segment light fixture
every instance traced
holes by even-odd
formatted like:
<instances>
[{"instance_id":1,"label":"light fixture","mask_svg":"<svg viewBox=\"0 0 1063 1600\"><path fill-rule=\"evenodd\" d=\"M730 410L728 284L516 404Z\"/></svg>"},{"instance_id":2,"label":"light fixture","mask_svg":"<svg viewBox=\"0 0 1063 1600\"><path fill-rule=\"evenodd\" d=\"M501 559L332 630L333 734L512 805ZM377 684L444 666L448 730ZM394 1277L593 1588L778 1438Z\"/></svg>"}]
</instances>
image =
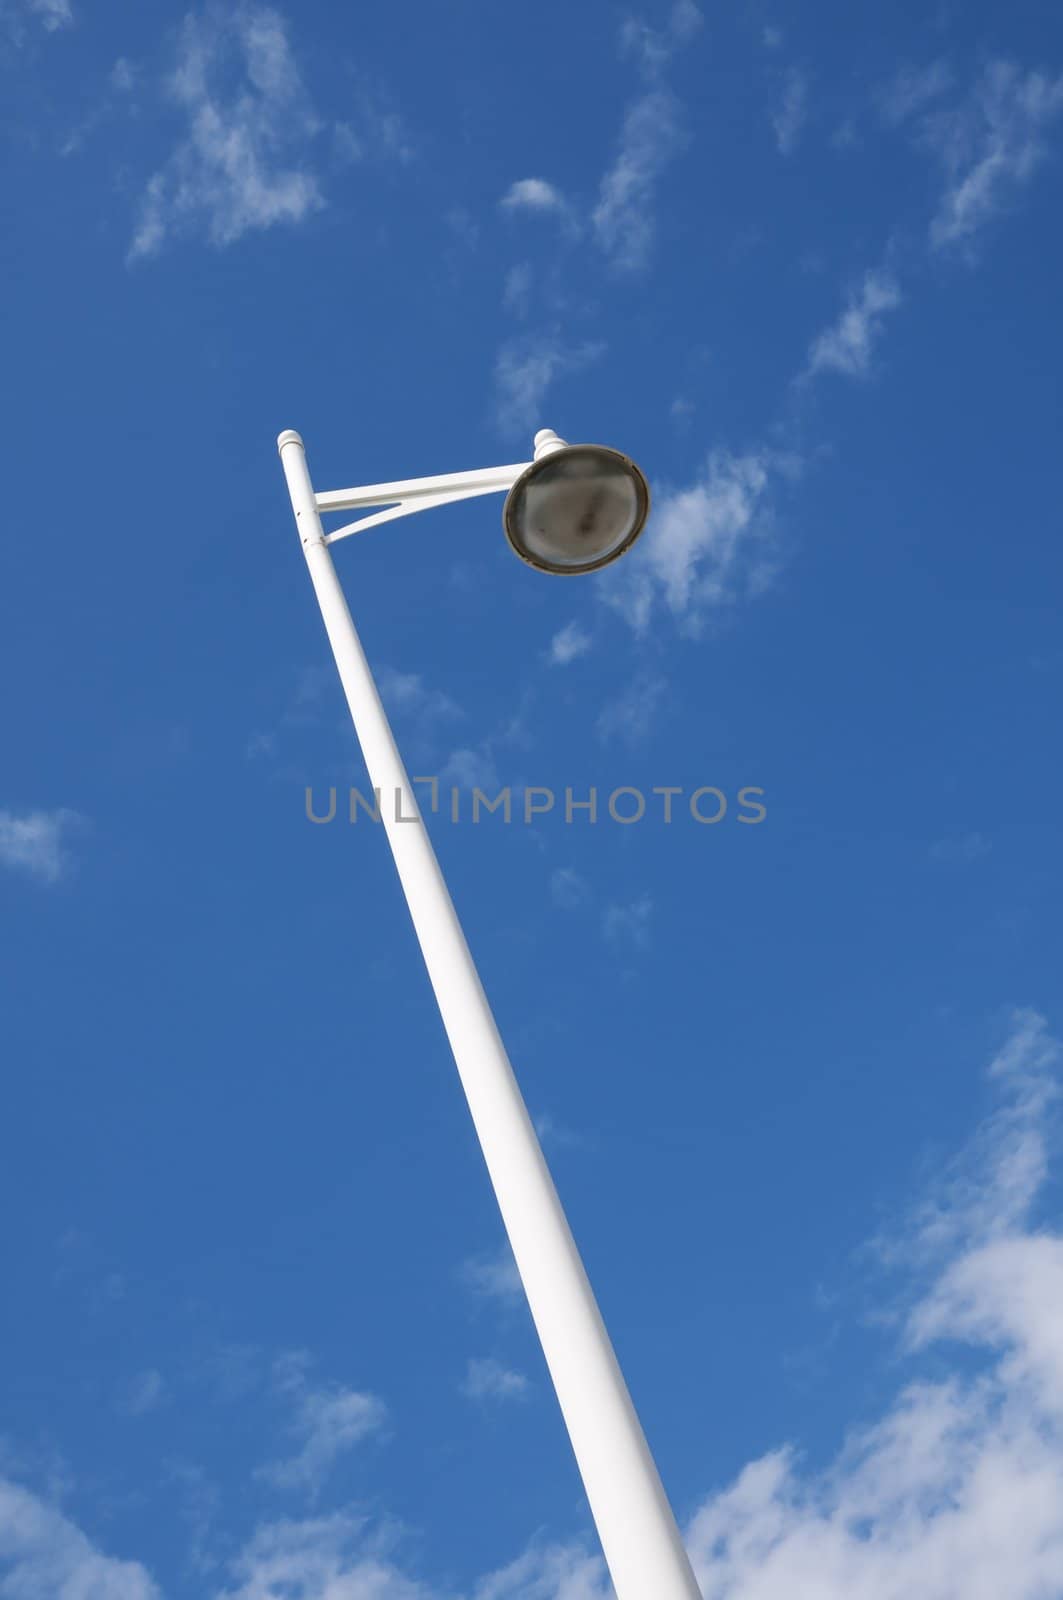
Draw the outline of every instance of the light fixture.
<instances>
[{"instance_id":1,"label":"light fixture","mask_svg":"<svg viewBox=\"0 0 1063 1600\"><path fill-rule=\"evenodd\" d=\"M508 542L520 558L540 571L569 576L601 569L623 555L641 534L649 514L650 496L646 479L633 461L622 453L600 445L568 445L549 429L535 435L535 459L514 483L504 504L503 523Z\"/></svg>"}]
</instances>

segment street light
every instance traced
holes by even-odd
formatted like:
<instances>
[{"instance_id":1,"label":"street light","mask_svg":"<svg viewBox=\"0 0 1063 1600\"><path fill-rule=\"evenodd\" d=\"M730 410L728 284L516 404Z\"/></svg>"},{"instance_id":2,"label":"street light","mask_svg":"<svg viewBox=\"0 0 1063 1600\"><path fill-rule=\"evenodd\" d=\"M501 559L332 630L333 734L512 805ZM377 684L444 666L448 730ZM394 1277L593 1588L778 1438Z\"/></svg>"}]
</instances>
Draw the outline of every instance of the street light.
<instances>
[{"instance_id":1,"label":"street light","mask_svg":"<svg viewBox=\"0 0 1063 1600\"><path fill-rule=\"evenodd\" d=\"M504 528L518 555L544 571L570 573L594 570L623 555L644 527L650 500L643 475L626 457L597 446L568 446L548 429L536 434L533 462L323 493L314 491L300 434L286 430L277 440L296 523L328 636L401 882L520 1276L573 1448L618 1600L702 1600L675 1522L436 858L332 562L329 545L349 535L420 510L496 492L507 492ZM325 533L323 513L381 508Z\"/></svg>"},{"instance_id":2,"label":"street light","mask_svg":"<svg viewBox=\"0 0 1063 1600\"><path fill-rule=\"evenodd\" d=\"M537 569L559 575L576 575L600 569L626 553L644 528L649 509L649 490L641 471L628 457L599 445L566 445L547 429L535 436L535 459L517 479L507 495L502 522L511 546L522 559Z\"/></svg>"}]
</instances>

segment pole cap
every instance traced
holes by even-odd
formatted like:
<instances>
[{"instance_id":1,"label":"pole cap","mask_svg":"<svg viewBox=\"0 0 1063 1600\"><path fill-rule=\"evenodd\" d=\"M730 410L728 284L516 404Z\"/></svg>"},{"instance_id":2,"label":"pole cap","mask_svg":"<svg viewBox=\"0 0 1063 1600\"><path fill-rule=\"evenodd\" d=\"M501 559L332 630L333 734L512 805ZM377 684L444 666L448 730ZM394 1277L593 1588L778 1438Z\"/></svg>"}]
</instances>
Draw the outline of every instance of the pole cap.
<instances>
[{"instance_id":1,"label":"pole cap","mask_svg":"<svg viewBox=\"0 0 1063 1600\"><path fill-rule=\"evenodd\" d=\"M278 453L282 453L286 445L291 444L296 444L303 448L304 444L302 437L297 431L289 429L280 433L277 440Z\"/></svg>"},{"instance_id":2,"label":"pole cap","mask_svg":"<svg viewBox=\"0 0 1063 1600\"><path fill-rule=\"evenodd\" d=\"M558 450L566 448L566 442L558 436L554 430L547 428L539 430L534 437L534 460L539 461L545 456Z\"/></svg>"}]
</instances>

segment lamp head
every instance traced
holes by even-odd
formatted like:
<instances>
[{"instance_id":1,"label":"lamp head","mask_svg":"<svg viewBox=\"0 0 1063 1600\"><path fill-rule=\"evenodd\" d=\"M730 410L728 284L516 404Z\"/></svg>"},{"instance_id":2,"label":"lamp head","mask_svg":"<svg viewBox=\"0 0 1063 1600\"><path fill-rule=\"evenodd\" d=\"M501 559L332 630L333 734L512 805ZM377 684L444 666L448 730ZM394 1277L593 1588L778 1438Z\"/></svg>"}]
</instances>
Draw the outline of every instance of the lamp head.
<instances>
[{"instance_id":1,"label":"lamp head","mask_svg":"<svg viewBox=\"0 0 1063 1600\"><path fill-rule=\"evenodd\" d=\"M503 525L509 543L521 560L541 571L561 575L574 575L598 570L622 556L641 534L648 516L650 500L648 484L634 461L617 451L599 445L567 445L547 429L536 435L536 458L509 489L503 512Z\"/></svg>"}]
</instances>

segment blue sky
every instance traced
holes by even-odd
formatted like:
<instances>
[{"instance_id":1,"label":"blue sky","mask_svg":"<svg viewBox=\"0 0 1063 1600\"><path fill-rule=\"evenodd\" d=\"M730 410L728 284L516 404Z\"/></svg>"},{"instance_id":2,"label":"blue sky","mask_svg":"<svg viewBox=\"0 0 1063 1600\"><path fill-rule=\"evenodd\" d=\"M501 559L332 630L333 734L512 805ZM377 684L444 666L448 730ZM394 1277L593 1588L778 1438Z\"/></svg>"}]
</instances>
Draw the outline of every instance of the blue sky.
<instances>
[{"instance_id":1,"label":"blue sky","mask_svg":"<svg viewBox=\"0 0 1063 1600\"><path fill-rule=\"evenodd\" d=\"M650 804L640 823L430 819L435 843L708 1600L1063 1597L1063 1251L1055 1110L1061 1069L1059 484L1063 151L1063 23L1046 4L633 6L181 7L3 0L7 574L0 601L4 696L0 895L5 948L0 1193L5 1355L0 1372L0 1595L5 1600L601 1600L608 1592L587 1511L380 828L307 822L304 792L365 783L293 530L274 438L298 427L319 489L527 459L536 427L630 451L654 487L652 527L616 571L568 584L530 573L505 547L495 498L433 512L339 545L336 561L411 769L459 786L635 789L719 787L730 807L716 826ZM739 824L740 788L764 789L764 822Z\"/></svg>"}]
</instances>

